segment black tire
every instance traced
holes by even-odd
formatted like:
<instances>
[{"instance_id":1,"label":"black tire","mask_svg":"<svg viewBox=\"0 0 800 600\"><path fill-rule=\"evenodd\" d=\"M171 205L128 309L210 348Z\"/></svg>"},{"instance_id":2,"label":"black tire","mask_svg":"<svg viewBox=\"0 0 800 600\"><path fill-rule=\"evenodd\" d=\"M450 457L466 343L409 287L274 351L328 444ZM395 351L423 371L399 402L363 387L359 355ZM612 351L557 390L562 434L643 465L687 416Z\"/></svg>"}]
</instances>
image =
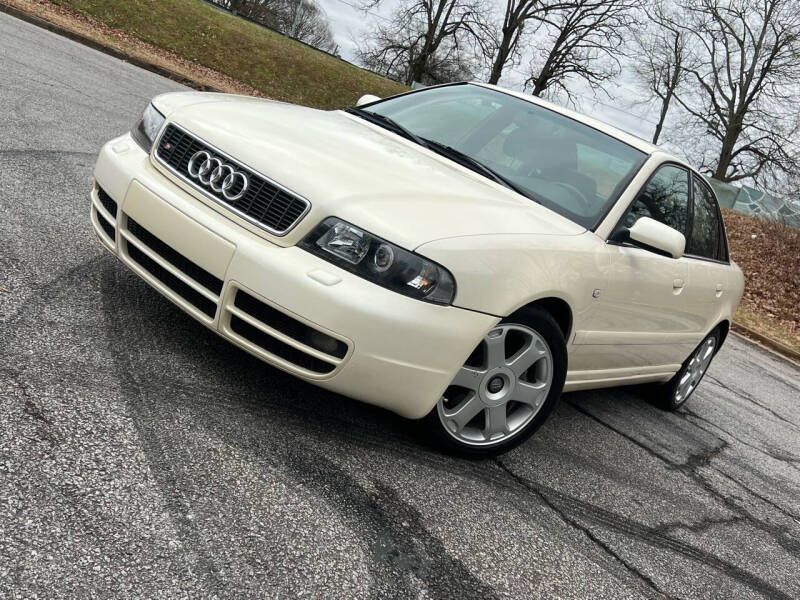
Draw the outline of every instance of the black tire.
<instances>
[{"instance_id":1,"label":"black tire","mask_svg":"<svg viewBox=\"0 0 800 600\"><path fill-rule=\"evenodd\" d=\"M562 392L567 370L567 356L566 343L562 331L550 313L539 307L534 306L524 308L503 319L492 331L505 325L520 326L535 331L547 343L552 359L552 378L546 398L532 418L523 426L508 437L496 442L489 442L482 445L471 445L458 439L448 432L439 413L439 402L421 422L425 434L434 444L445 452L471 458L491 457L506 452L527 440L545 421L554 409ZM476 348L476 353L484 342L485 337Z\"/></svg>"},{"instance_id":2,"label":"black tire","mask_svg":"<svg viewBox=\"0 0 800 600\"><path fill-rule=\"evenodd\" d=\"M719 328L715 328L692 352L682 365L680 370L667 382L655 387L655 404L660 408L667 411L675 411L686 403L692 396L705 375L708 367L719 349L721 336ZM709 344L713 345L708 362L694 382L689 392L679 396L678 391L692 364L700 349L707 348Z\"/></svg>"}]
</instances>

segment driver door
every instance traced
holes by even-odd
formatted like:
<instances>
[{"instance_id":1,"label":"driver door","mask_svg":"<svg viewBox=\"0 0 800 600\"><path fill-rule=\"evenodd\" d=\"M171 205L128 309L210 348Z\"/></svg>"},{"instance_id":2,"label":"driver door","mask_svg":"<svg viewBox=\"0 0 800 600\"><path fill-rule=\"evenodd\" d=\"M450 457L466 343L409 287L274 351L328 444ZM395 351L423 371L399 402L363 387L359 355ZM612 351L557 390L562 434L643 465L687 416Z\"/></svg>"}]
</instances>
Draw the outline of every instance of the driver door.
<instances>
[{"instance_id":1,"label":"driver door","mask_svg":"<svg viewBox=\"0 0 800 600\"><path fill-rule=\"evenodd\" d=\"M587 346L582 353L590 354L595 368L614 370L619 377L632 377L670 371L682 362L696 343L701 324L687 302L687 290L691 288L689 259L683 257L676 259L624 243L608 242L605 247L609 258L609 278L605 289L601 290L593 314L592 330L583 332L582 340L575 340ZM647 216L662 222L686 235L687 230L691 179L688 170L675 164L664 164L653 174L632 203L621 223L629 228L639 217Z\"/></svg>"}]
</instances>

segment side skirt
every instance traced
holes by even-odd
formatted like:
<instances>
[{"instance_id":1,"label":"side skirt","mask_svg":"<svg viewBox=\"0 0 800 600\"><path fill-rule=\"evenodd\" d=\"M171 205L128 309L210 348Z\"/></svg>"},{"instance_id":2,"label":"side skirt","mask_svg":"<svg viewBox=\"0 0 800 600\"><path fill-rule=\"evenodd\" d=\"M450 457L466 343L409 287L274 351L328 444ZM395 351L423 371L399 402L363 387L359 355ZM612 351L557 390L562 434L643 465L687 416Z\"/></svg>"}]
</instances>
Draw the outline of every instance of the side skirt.
<instances>
[{"instance_id":1,"label":"side skirt","mask_svg":"<svg viewBox=\"0 0 800 600\"><path fill-rule=\"evenodd\" d=\"M681 364L670 364L651 367L597 370L589 371L568 371L564 391L567 392L600 388L639 384L653 382L667 382L680 368Z\"/></svg>"}]
</instances>

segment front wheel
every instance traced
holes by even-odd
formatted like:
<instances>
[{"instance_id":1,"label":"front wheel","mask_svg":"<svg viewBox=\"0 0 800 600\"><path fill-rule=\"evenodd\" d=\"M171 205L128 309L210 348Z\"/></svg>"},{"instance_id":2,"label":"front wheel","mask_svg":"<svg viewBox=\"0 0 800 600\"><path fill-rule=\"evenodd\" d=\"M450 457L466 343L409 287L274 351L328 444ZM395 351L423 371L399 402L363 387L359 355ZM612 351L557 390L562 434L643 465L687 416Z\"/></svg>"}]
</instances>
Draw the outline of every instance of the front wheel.
<instances>
[{"instance_id":1,"label":"front wheel","mask_svg":"<svg viewBox=\"0 0 800 600\"><path fill-rule=\"evenodd\" d=\"M671 380L661 386L658 391L657 402L661 408L671 411L676 410L688 400L694 392L702 379L719 347L720 337L719 330L715 329L706 337L683 364L681 368Z\"/></svg>"},{"instance_id":2,"label":"front wheel","mask_svg":"<svg viewBox=\"0 0 800 600\"><path fill-rule=\"evenodd\" d=\"M488 456L506 451L523 442L541 425L554 408L563 388L567 367L566 342L558 325L549 313L537 307L531 307L514 314L489 331L458 372L438 403L426 418L426 426L436 440L447 449L469 456Z\"/></svg>"}]
</instances>

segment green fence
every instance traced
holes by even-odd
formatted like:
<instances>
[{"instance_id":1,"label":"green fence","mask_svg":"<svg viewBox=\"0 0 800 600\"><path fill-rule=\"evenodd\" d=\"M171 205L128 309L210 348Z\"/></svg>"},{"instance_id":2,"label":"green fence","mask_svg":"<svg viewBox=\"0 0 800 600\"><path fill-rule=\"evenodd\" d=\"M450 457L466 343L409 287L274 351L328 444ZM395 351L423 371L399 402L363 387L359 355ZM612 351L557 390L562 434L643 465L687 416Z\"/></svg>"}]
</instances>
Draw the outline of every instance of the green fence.
<instances>
[{"instance_id":1,"label":"green fence","mask_svg":"<svg viewBox=\"0 0 800 600\"><path fill-rule=\"evenodd\" d=\"M791 204L787 201L772 195L747 186L740 187L713 179L707 179L714 190L722 206L747 214L761 216L769 219L783 222L791 226L800 227L800 207Z\"/></svg>"}]
</instances>

